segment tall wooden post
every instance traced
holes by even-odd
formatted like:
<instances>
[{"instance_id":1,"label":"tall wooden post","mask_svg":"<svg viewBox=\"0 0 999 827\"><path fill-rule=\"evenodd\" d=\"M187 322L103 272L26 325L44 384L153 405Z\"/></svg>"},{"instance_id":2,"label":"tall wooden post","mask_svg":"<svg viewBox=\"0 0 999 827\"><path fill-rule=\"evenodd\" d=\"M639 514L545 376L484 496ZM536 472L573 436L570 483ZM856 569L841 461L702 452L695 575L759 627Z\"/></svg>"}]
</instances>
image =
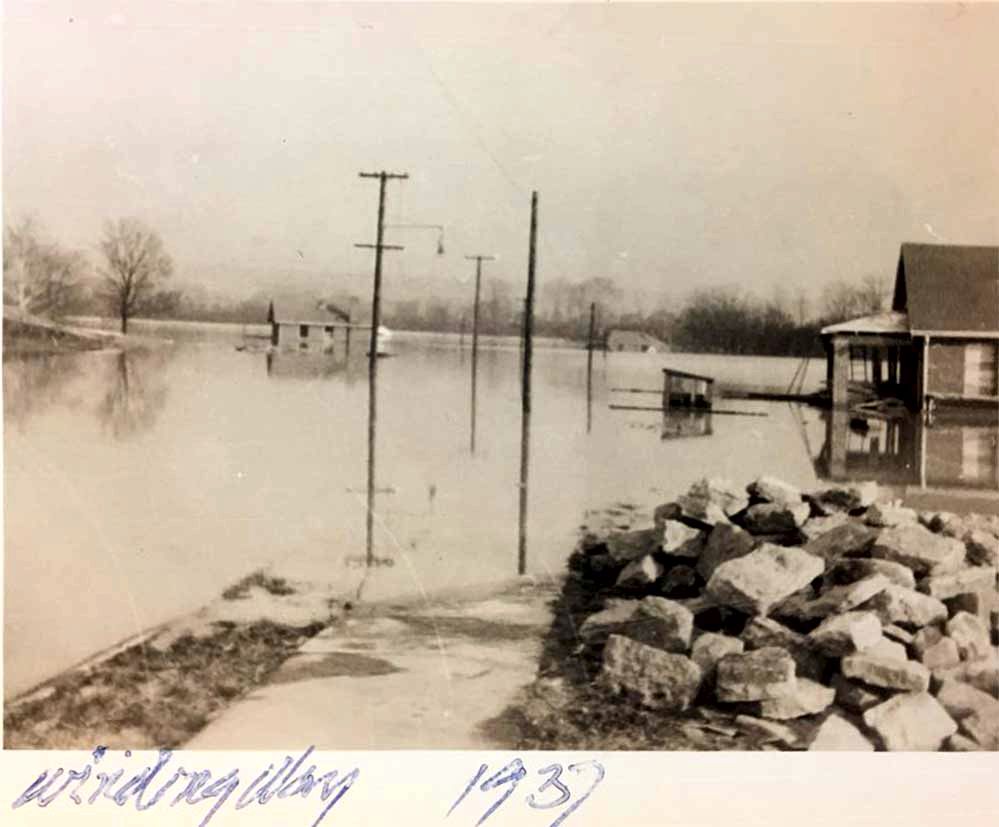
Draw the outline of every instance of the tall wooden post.
<instances>
[{"instance_id":1,"label":"tall wooden post","mask_svg":"<svg viewBox=\"0 0 999 827\"><path fill-rule=\"evenodd\" d=\"M531 380L535 281L538 193L533 191L531 201L531 207L527 291L524 309L523 343L522 404L522 420L519 507L518 573L522 575L526 573L527 553L527 521L531 405Z\"/></svg>"},{"instance_id":2,"label":"tall wooden post","mask_svg":"<svg viewBox=\"0 0 999 827\"><path fill-rule=\"evenodd\" d=\"M375 245L357 244L357 248L375 248L375 258L369 360L368 460L366 535L367 565L372 565L374 560L373 547L374 507L376 480L375 473L377 410L377 340L380 323L380 311L382 268L382 253L384 249L399 250L404 249L396 245L387 245L383 244L386 182L390 179L408 179L408 174L396 174L383 171L376 173L359 173L361 178L377 178L379 182L379 199Z\"/></svg>"},{"instance_id":3,"label":"tall wooden post","mask_svg":"<svg viewBox=\"0 0 999 827\"><path fill-rule=\"evenodd\" d=\"M848 390L851 358L849 341L846 337L834 336L831 345L831 403L834 408L848 408Z\"/></svg>"}]
</instances>

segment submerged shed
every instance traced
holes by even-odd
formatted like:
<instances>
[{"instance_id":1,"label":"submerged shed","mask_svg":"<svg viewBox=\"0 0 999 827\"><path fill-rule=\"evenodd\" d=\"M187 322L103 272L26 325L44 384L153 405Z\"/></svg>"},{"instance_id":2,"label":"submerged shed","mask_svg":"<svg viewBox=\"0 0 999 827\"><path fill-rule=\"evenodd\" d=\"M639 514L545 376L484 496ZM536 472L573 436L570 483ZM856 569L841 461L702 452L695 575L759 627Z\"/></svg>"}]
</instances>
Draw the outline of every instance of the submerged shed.
<instances>
[{"instance_id":1,"label":"submerged shed","mask_svg":"<svg viewBox=\"0 0 999 827\"><path fill-rule=\"evenodd\" d=\"M341 344L346 344L349 337L351 314L329 301L320 299L306 300L281 299L270 304L267 320L271 327L271 344L275 347L295 348L309 350L318 349L328 351Z\"/></svg>"},{"instance_id":2,"label":"submerged shed","mask_svg":"<svg viewBox=\"0 0 999 827\"><path fill-rule=\"evenodd\" d=\"M821 331L827 354L827 376L834 407L846 407L853 369L859 359L863 367L862 381L883 397L896 397L916 411L935 401L999 405L999 247L915 244L906 242L900 249L891 311L830 325Z\"/></svg>"}]
</instances>

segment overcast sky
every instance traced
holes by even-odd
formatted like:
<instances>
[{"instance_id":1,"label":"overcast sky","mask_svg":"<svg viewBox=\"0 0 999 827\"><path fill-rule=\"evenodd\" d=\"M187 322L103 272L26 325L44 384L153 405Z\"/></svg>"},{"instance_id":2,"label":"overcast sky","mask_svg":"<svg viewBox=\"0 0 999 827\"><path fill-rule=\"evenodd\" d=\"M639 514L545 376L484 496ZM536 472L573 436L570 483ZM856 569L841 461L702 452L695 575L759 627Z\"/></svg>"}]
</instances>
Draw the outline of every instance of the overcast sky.
<instances>
[{"instance_id":1,"label":"overcast sky","mask_svg":"<svg viewBox=\"0 0 999 827\"><path fill-rule=\"evenodd\" d=\"M625 288L681 296L693 288L741 284L764 296L799 284L816 293L829 280L892 272L902 240L999 243L999 6L636 6L231 4L175 3L60 4L7 0L5 4L3 156L5 218L32 213L64 244L93 251L104 220L134 214L158 229L177 264L177 279L240 295L280 278L323 273L333 289L368 290L372 256L351 246L373 240L378 184L357 178L359 170L406 170L411 180L389 185L388 218L393 223L444 223L447 256L436 258L434 233L390 230L390 239L408 246L386 266L390 294L430 283L461 285L472 270L463 253L497 253L492 272L522 284L526 267L530 191L540 191L540 281L610 275Z\"/></svg>"}]
</instances>

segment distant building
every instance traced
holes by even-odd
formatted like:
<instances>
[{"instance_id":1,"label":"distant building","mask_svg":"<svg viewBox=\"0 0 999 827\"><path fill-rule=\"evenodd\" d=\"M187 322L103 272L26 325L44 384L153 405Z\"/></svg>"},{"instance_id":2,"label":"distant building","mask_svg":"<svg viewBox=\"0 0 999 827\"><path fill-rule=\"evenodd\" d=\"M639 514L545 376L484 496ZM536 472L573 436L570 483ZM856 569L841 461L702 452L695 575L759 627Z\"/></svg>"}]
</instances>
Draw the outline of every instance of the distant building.
<instances>
[{"instance_id":1,"label":"distant building","mask_svg":"<svg viewBox=\"0 0 999 827\"><path fill-rule=\"evenodd\" d=\"M847 407L851 383L863 385L882 397L896 397L916 411L935 401L999 405L999 247L914 244L906 243L901 246L891 311L830 325L821 331L827 353L827 376L834 407Z\"/></svg>"},{"instance_id":2,"label":"distant building","mask_svg":"<svg viewBox=\"0 0 999 827\"><path fill-rule=\"evenodd\" d=\"M347 347L351 328L351 318L350 313L325 300L300 301L283 299L276 303L272 301L269 308L268 321L271 327L271 344L275 347L285 349L316 350L327 352L334 352Z\"/></svg>"},{"instance_id":3,"label":"distant building","mask_svg":"<svg viewBox=\"0 0 999 827\"><path fill-rule=\"evenodd\" d=\"M627 330L610 330L606 338L606 348L610 351L643 352L653 353L662 352L667 352L669 348L666 343L644 332Z\"/></svg>"}]
</instances>

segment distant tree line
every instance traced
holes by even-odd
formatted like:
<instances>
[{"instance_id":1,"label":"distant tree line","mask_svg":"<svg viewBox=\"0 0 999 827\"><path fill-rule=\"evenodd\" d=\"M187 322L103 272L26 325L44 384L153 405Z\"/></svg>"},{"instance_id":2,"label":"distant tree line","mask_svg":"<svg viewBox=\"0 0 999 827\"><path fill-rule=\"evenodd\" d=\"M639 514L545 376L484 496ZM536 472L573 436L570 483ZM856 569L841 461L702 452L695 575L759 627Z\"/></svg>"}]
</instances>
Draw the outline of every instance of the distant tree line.
<instances>
[{"instance_id":1,"label":"distant tree line","mask_svg":"<svg viewBox=\"0 0 999 827\"><path fill-rule=\"evenodd\" d=\"M596 278L572 284L557 280L544 289L536 312L535 327L537 334L583 342L588 338L590 304L596 303L598 342L603 343L608 332L615 329L639 331L654 336L678 351L766 355L814 355L820 353L819 330L829 324L884 310L887 305L887 281L871 276L855 284L841 281L828 285L822 293L819 316L810 316L801 290L792 302L780 295L766 301L740 290L698 289L676 308L659 301L646 309L626 308L627 294L607 278ZM450 332L471 331L472 308L433 298L400 302L386 310L386 325L402 329ZM480 307L480 333L514 335L521 331L523 315L507 282L492 282Z\"/></svg>"},{"instance_id":2,"label":"distant tree line","mask_svg":"<svg viewBox=\"0 0 999 827\"><path fill-rule=\"evenodd\" d=\"M608 277L596 277L574 282L559 277L543 284L536 307L535 328L538 335L586 342L591 304L597 304L597 342L602 345L608 332L615 329L638 331L654 336L678 351L766 355L807 355L819 352L819 329L828 324L886 309L889 283L882 277L868 276L855 283L840 281L826 286L821 295L819 313L810 315L804 292L798 287L792 299L779 292L767 300L735 289L704 289L693 292L685 301L674 303L629 293ZM47 238L32 218L4 226L4 303L33 314L55 318L71 315L108 314L118 319L124 333L134 317L259 324L267 319L268 297L260 292L239 302L198 298L165 286L174 266L157 233L134 218L108 222L97 245L99 264L93 270L83 252L66 249ZM401 330L472 333L471 302L429 297L388 302L383 312L384 325ZM484 281L479 316L479 332L485 335L518 335L523 325L523 302L509 282L496 278Z\"/></svg>"}]
</instances>

